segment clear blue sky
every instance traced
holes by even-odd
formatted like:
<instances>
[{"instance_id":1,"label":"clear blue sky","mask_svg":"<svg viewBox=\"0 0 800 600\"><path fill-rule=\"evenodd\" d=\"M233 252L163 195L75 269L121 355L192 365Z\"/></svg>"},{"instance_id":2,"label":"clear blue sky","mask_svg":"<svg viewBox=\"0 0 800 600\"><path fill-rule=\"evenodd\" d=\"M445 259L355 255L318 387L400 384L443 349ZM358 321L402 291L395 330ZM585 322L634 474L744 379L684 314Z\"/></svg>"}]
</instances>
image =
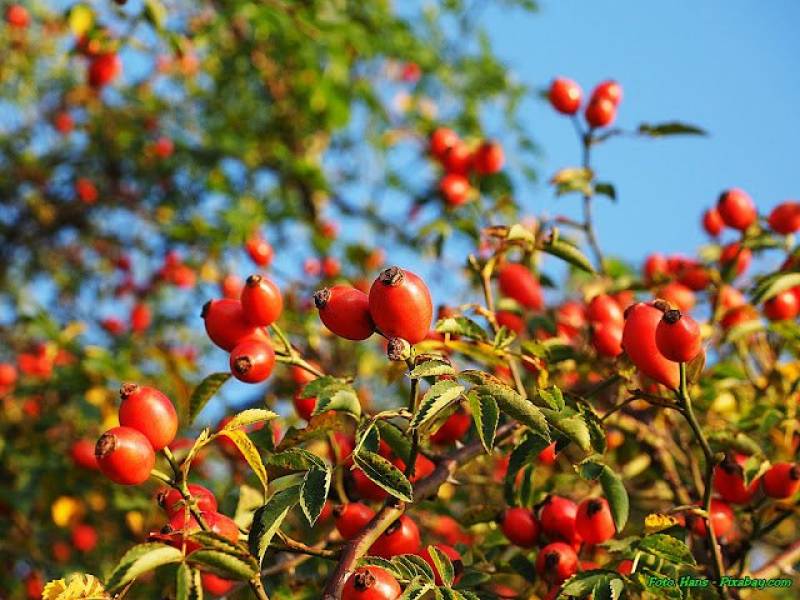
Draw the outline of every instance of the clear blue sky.
<instances>
[{"instance_id":1,"label":"clear blue sky","mask_svg":"<svg viewBox=\"0 0 800 600\"><path fill-rule=\"evenodd\" d=\"M708 138L618 139L600 148L594 162L601 178L616 183L619 205L599 199L596 215L602 246L610 253L638 261L650 250L691 253L706 239L698 224L701 211L712 204L723 187L743 187L763 210L783 200L800 197L798 146L800 139L800 3L795 0L749 1L685 0L660 3L637 0L540 0L541 10L537 15L491 8L483 13L482 25L490 32L497 53L511 65L513 74L530 85L545 86L554 75L562 74L578 81L587 93L601 79L612 77L621 82L625 93L616 124L633 130L640 123L678 119L700 125L712 133ZM542 102L532 101L527 111L531 129L544 150L541 170L546 179L559 167L578 163L577 148L571 125ZM578 197L556 198L543 184L524 196L533 211L567 212L578 207Z\"/></svg>"}]
</instances>

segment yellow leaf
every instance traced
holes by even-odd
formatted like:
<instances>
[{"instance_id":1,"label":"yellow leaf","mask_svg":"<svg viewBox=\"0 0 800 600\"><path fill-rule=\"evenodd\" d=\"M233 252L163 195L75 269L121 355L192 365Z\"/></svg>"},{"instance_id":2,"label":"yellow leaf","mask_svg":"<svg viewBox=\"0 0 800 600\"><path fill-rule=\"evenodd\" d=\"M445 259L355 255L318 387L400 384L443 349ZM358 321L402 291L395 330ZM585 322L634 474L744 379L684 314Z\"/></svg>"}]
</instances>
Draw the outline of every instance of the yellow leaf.
<instances>
[{"instance_id":1,"label":"yellow leaf","mask_svg":"<svg viewBox=\"0 0 800 600\"><path fill-rule=\"evenodd\" d=\"M46 585L42 595L42 600L107 600L111 597L105 590L101 582L93 575L79 573L75 573L63 579L51 581Z\"/></svg>"},{"instance_id":2,"label":"yellow leaf","mask_svg":"<svg viewBox=\"0 0 800 600\"><path fill-rule=\"evenodd\" d=\"M266 495L268 486L267 473L258 449L243 430L238 429L232 430L223 430L217 433L214 437L224 436L230 439L237 447L242 455L261 482Z\"/></svg>"},{"instance_id":3,"label":"yellow leaf","mask_svg":"<svg viewBox=\"0 0 800 600\"><path fill-rule=\"evenodd\" d=\"M679 524L679 520L672 516L658 513L655 513L645 516L645 530L648 534L660 532L675 526Z\"/></svg>"}]
</instances>

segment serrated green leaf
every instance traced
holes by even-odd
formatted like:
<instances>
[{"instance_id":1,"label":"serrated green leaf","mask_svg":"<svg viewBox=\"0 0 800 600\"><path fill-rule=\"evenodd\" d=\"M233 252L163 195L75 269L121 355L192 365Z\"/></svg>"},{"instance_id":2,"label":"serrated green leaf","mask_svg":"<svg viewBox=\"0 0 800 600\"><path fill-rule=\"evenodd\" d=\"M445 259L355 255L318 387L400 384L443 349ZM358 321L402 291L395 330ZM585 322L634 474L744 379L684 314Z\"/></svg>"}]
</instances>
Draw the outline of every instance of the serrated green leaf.
<instances>
[{"instance_id":1,"label":"serrated green leaf","mask_svg":"<svg viewBox=\"0 0 800 600\"><path fill-rule=\"evenodd\" d=\"M402 554L392 558L392 562L409 573L413 577L420 577L427 581L433 581L434 577L433 571L430 565L423 559L419 556L414 554Z\"/></svg>"},{"instance_id":2,"label":"serrated green leaf","mask_svg":"<svg viewBox=\"0 0 800 600\"><path fill-rule=\"evenodd\" d=\"M568 598L588 598L598 586L608 586L610 591L611 582L616 579L622 581L620 575L614 571L601 569L579 572L563 584L556 600L565 600Z\"/></svg>"},{"instance_id":3,"label":"serrated green leaf","mask_svg":"<svg viewBox=\"0 0 800 600\"><path fill-rule=\"evenodd\" d=\"M504 493L507 503L511 505L515 504L514 488L517 473L524 467L537 459L539 455L551 442L534 433L528 433L514 449L509 458L509 462L504 482Z\"/></svg>"},{"instance_id":4,"label":"serrated green leaf","mask_svg":"<svg viewBox=\"0 0 800 600\"><path fill-rule=\"evenodd\" d=\"M549 408L558 412L562 411L565 405L562 392L557 386L552 386L549 388L543 389L539 389L538 392L539 397L545 402Z\"/></svg>"},{"instance_id":5,"label":"serrated green leaf","mask_svg":"<svg viewBox=\"0 0 800 600\"><path fill-rule=\"evenodd\" d=\"M446 375L454 375L455 371L450 363L440 359L433 359L424 362L416 366L409 374L409 378L413 379L417 379L426 377Z\"/></svg>"},{"instance_id":6,"label":"serrated green leaf","mask_svg":"<svg viewBox=\"0 0 800 600\"><path fill-rule=\"evenodd\" d=\"M404 569L400 569L392 560L381 557L373 556L363 556L358 561L358 567L371 566L376 566L381 568L392 574L399 581L409 580L413 576Z\"/></svg>"},{"instance_id":7,"label":"serrated green leaf","mask_svg":"<svg viewBox=\"0 0 800 600\"><path fill-rule=\"evenodd\" d=\"M409 440L398 427L387 421L382 420L375 423L380 434L381 439L387 443L395 455L405 461L410 454L411 444Z\"/></svg>"},{"instance_id":8,"label":"serrated green leaf","mask_svg":"<svg viewBox=\"0 0 800 600\"><path fill-rule=\"evenodd\" d=\"M199 570L190 568L185 562L179 565L176 575L176 600L203 600L203 590Z\"/></svg>"},{"instance_id":9,"label":"serrated green leaf","mask_svg":"<svg viewBox=\"0 0 800 600\"><path fill-rule=\"evenodd\" d=\"M352 388L348 387L337 391L331 395L322 395L318 397L312 416L316 416L332 410L332 411L341 412L351 415L358 420L361 414L361 406L357 394Z\"/></svg>"},{"instance_id":10,"label":"serrated green leaf","mask_svg":"<svg viewBox=\"0 0 800 600\"><path fill-rule=\"evenodd\" d=\"M307 472L302 485L300 493L300 505L309 525L313 526L319 517L326 502L331 481L331 472L330 468L320 469L313 468Z\"/></svg>"},{"instance_id":11,"label":"serrated green leaf","mask_svg":"<svg viewBox=\"0 0 800 600\"><path fill-rule=\"evenodd\" d=\"M482 395L472 391L467 396L469 403L470 411L482 444L487 453L490 453L494 445L494 441L499 420L500 413L498 405L495 399L489 395Z\"/></svg>"},{"instance_id":12,"label":"serrated green leaf","mask_svg":"<svg viewBox=\"0 0 800 600\"><path fill-rule=\"evenodd\" d=\"M546 439L550 440L549 428L544 415L541 410L510 387L500 384L487 383L474 389L479 395L488 395L495 399L501 411L508 415Z\"/></svg>"},{"instance_id":13,"label":"serrated green leaf","mask_svg":"<svg viewBox=\"0 0 800 600\"><path fill-rule=\"evenodd\" d=\"M236 556L216 550L198 550L191 553L187 558L190 563L201 566L205 570L210 570L221 576L226 578L246 581L256 576L257 570L251 562L239 556Z\"/></svg>"},{"instance_id":14,"label":"serrated green leaf","mask_svg":"<svg viewBox=\"0 0 800 600\"><path fill-rule=\"evenodd\" d=\"M555 414L552 418L555 427L565 434L571 440L575 443L585 452L591 451L591 436L588 425L582 415L578 414L571 415L560 417Z\"/></svg>"},{"instance_id":15,"label":"serrated green leaf","mask_svg":"<svg viewBox=\"0 0 800 600\"><path fill-rule=\"evenodd\" d=\"M292 487L275 493L265 504L255 512L248 538L248 546L252 555L257 558L259 565L263 560L264 556L274 536L280 528L290 509L300 501L300 487Z\"/></svg>"},{"instance_id":16,"label":"serrated green leaf","mask_svg":"<svg viewBox=\"0 0 800 600\"><path fill-rule=\"evenodd\" d=\"M319 397L333 394L342 389L346 389L350 387L349 383L343 379L330 376L324 376L311 381L304 386L301 393L303 398Z\"/></svg>"},{"instance_id":17,"label":"serrated green leaf","mask_svg":"<svg viewBox=\"0 0 800 600\"><path fill-rule=\"evenodd\" d=\"M189 422L192 423L208 402L217 392L220 388L232 375L228 372L218 372L207 376L192 392L189 402Z\"/></svg>"},{"instance_id":18,"label":"serrated green leaf","mask_svg":"<svg viewBox=\"0 0 800 600\"><path fill-rule=\"evenodd\" d=\"M409 426L412 429L418 429L434 418L462 394L465 389L454 380L445 379L437 382L425 393L413 418Z\"/></svg>"},{"instance_id":19,"label":"serrated green leaf","mask_svg":"<svg viewBox=\"0 0 800 600\"><path fill-rule=\"evenodd\" d=\"M296 447L272 455L266 460L269 465L285 469L296 470L305 470L313 468L322 469L326 469L326 462L318 456L302 448Z\"/></svg>"},{"instance_id":20,"label":"serrated green leaf","mask_svg":"<svg viewBox=\"0 0 800 600\"><path fill-rule=\"evenodd\" d=\"M696 564L691 551L685 543L675 537L665 534L657 533L643 537L638 546L639 550L653 555L657 557L679 565L684 564L692 565Z\"/></svg>"},{"instance_id":21,"label":"serrated green leaf","mask_svg":"<svg viewBox=\"0 0 800 600\"><path fill-rule=\"evenodd\" d=\"M160 543L145 543L133 547L124 554L106 581L106 588L110 591L118 590L141 575L164 565L183 561L183 554L179 549Z\"/></svg>"},{"instance_id":22,"label":"serrated green leaf","mask_svg":"<svg viewBox=\"0 0 800 600\"><path fill-rule=\"evenodd\" d=\"M424 581L420 578L416 578L409 583L398 600L421 600L429 591L433 589L433 584L429 582Z\"/></svg>"},{"instance_id":23,"label":"serrated green leaf","mask_svg":"<svg viewBox=\"0 0 800 600\"><path fill-rule=\"evenodd\" d=\"M411 502L413 493L411 484L402 472L389 461L376 453L363 450L353 455L356 466L360 468L370 480L393 496L407 502Z\"/></svg>"},{"instance_id":24,"label":"serrated green leaf","mask_svg":"<svg viewBox=\"0 0 800 600\"><path fill-rule=\"evenodd\" d=\"M448 555L447 555L434 545L430 545L427 549L436 571L439 575L440 579L445 586L450 587L455 576L455 569Z\"/></svg>"}]
</instances>

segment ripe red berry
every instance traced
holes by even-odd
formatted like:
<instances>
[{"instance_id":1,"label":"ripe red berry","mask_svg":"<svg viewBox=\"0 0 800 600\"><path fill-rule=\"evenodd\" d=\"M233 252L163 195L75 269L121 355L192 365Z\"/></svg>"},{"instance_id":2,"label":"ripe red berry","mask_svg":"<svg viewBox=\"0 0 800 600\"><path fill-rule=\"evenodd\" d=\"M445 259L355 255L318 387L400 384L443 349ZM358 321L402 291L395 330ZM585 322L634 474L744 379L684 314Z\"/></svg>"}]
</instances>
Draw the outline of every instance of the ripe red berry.
<instances>
[{"instance_id":1,"label":"ripe red berry","mask_svg":"<svg viewBox=\"0 0 800 600\"><path fill-rule=\"evenodd\" d=\"M71 531L71 541L74 548L78 551L84 553L90 552L96 547L99 537L97 531L93 526L83 523L74 525Z\"/></svg>"},{"instance_id":2,"label":"ripe red berry","mask_svg":"<svg viewBox=\"0 0 800 600\"><path fill-rule=\"evenodd\" d=\"M578 558L576 552L570 545L560 542L555 542L548 545L541 549L537 557L536 564L537 573L544 579L549 582L556 583L561 583L575 574L578 570Z\"/></svg>"},{"instance_id":3,"label":"ripe red berry","mask_svg":"<svg viewBox=\"0 0 800 600\"><path fill-rule=\"evenodd\" d=\"M500 525L501 529L506 537L515 545L525 548L529 548L535 546L538 539L540 528L535 516L530 509L519 507L513 507L506 510L502 518Z\"/></svg>"},{"instance_id":4,"label":"ripe red berry","mask_svg":"<svg viewBox=\"0 0 800 600\"><path fill-rule=\"evenodd\" d=\"M633 561L629 559L624 559L618 564L616 569L619 574L624 575L631 575L633 568Z\"/></svg>"},{"instance_id":5,"label":"ripe red berry","mask_svg":"<svg viewBox=\"0 0 800 600\"><path fill-rule=\"evenodd\" d=\"M613 80L605 80L596 86L592 93L591 98L594 99L604 98L609 100L616 106L620 105L623 95L621 85L617 82Z\"/></svg>"},{"instance_id":6,"label":"ripe red berry","mask_svg":"<svg viewBox=\"0 0 800 600\"><path fill-rule=\"evenodd\" d=\"M229 593L236 584L236 581L231 580L220 577L213 573L209 572L201 572L201 583L204 591L215 596L223 596Z\"/></svg>"},{"instance_id":7,"label":"ripe red berry","mask_svg":"<svg viewBox=\"0 0 800 600\"><path fill-rule=\"evenodd\" d=\"M727 454L724 461L714 468L713 483L713 488L723 500L736 504L747 504L757 492L760 482L757 478L745 487L744 480L743 467L747 459L745 455L739 454L735 455Z\"/></svg>"},{"instance_id":8,"label":"ripe red berry","mask_svg":"<svg viewBox=\"0 0 800 600\"><path fill-rule=\"evenodd\" d=\"M679 382L679 369L677 364L667 359L658 349L656 342L656 330L663 315L660 310L649 304L637 303L627 309L625 315L626 319L623 331L622 346L629 358L644 374L658 382L672 389L677 389Z\"/></svg>"},{"instance_id":9,"label":"ripe red berry","mask_svg":"<svg viewBox=\"0 0 800 600\"><path fill-rule=\"evenodd\" d=\"M496 312L496 319L498 324L507 328L508 330L513 331L518 334L522 334L525 329L525 320L518 314L510 311L500 310Z\"/></svg>"},{"instance_id":10,"label":"ripe red berry","mask_svg":"<svg viewBox=\"0 0 800 600\"><path fill-rule=\"evenodd\" d=\"M776 206L771 212L768 218L769 226L776 232L780 234L786 235L800 231L800 202L794 201L787 201Z\"/></svg>"},{"instance_id":11,"label":"ripe red berry","mask_svg":"<svg viewBox=\"0 0 800 600\"><path fill-rule=\"evenodd\" d=\"M374 510L362 503L355 502L335 507L333 512L335 520L335 527L342 537L346 540L350 540L357 536L372 519L376 514Z\"/></svg>"},{"instance_id":12,"label":"ripe red berry","mask_svg":"<svg viewBox=\"0 0 800 600\"><path fill-rule=\"evenodd\" d=\"M717 205L717 209L724 223L731 228L743 231L756 221L757 215L755 204L749 195L741 189L733 188L723 192L719 197Z\"/></svg>"},{"instance_id":13,"label":"ripe red berry","mask_svg":"<svg viewBox=\"0 0 800 600\"><path fill-rule=\"evenodd\" d=\"M97 55L91 59L88 68L88 80L91 87L98 88L102 87L110 83L120 75L122 71L122 63L119 57L116 53L111 52Z\"/></svg>"},{"instance_id":14,"label":"ripe red berry","mask_svg":"<svg viewBox=\"0 0 800 600\"><path fill-rule=\"evenodd\" d=\"M540 511L539 520L542 530L550 539L557 540L561 540L572 543L579 539L575 525L577 510L577 506L572 500L554 495L552 495L547 498Z\"/></svg>"},{"instance_id":15,"label":"ripe red berry","mask_svg":"<svg viewBox=\"0 0 800 600\"><path fill-rule=\"evenodd\" d=\"M468 145L462 142L458 142L447 150L444 157L443 166L446 172L452 174L467 175L474 165L474 154Z\"/></svg>"},{"instance_id":16,"label":"ripe red berry","mask_svg":"<svg viewBox=\"0 0 800 600\"><path fill-rule=\"evenodd\" d=\"M157 500L159 505L167 514L171 518L177 513L185 511L186 503L181 493L177 490L173 488L166 488L159 493ZM190 495L196 503L198 509L202 512L216 512L218 507L217 501L212 492L203 486L196 484L188 484L188 490Z\"/></svg>"},{"instance_id":17,"label":"ripe red berry","mask_svg":"<svg viewBox=\"0 0 800 600\"><path fill-rule=\"evenodd\" d=\"M794 496L800 489L800 466L788 463L776 463L767 470L761 479L764 492L769 497L777 499L784 499Z\"/></svg>"},{"instance_id":18,"label":"ripe red berry","mask_svg":"<svg viewBox=\"0 0 800 600\"><path fill-rule=\"evenodd\" d=\"M643 267L643 272L645 280L649 284L665 278L669 275L669 268L667 259L661 254L656 253L648 256L645 261Z\"/></svg>"},{"instance_id":19,"label":"ripe red berry","mask_svg":"<svg viewBox=\"0 0 800 600\"><path fill-rule=\"evenodd\" d=\"M505 161L505 157L502 145L496 142L490 141L484 141L478 148L475 153L474 160L474 169L480 175L489 175L497 173L502 169Z\"/></svg>"},{"instance_id":20,"label":"ripe red berry","mask_svg":"<svg viewBox=\"0 0 800 600\"><path fill-rule=\"evenodd\" d=\"M586 318L591 322L613 323L621 325L624 323L624 316L621 308L614 298L606 294L600 294L592 299L587 306L586 311Z\"/></svg>"},{"instance_id":21,"label":"ripe red berry","mask_svg":"<svg viewBox=\"0 0 800 600\"><path fill-rule=\"evenodd\" d=\"M677 281L671 281L657 290L656 297L665 300L671 305L676 307L683 312L689 312L695 306L696 300L694 292L687 286Z\"/></svg>"},{"instance_id":22,"label":"ripe red berry","mask_svg":"<svg viewBox=\"0 0 800 600\"><path fill-rule=\"evenodd\" d=\"M623 327L615 323L597 323L592 326L591 340L592 346L599 355L610 358L614 358L620 355L623 351L622 347Z\"/></svg>"},{"instance_id":23,"label":"ripe red berry","mask_svg":"<svg viewBox=\"0 0 800 600\"><path fill-rule=\"evenodd\" d=\"M251 325L266 327L278 320L283 308L283 300L282 295L278 287L269 277L260 275L252 275L247 278L245 286L241 290L240 298L242 311L245 318Z\"/></svg>"},{"instance_id":24,"label":"ripe red berry","mask_svg":"<svg viewBox=\"0 0 800 600\"><path fill-rule=\"evenodd\" d=\"M717 538L723 537L732 529L735 517L734 513L730 506L724 501L712 498L710 515L712 528ZM691 520L691 527L693 532L698 536L705 536L707 531L706 526L705 519L698 516L693 516Z\"/></svg>"},{"instance_id":25,"label":"ripe red berry","mask_svg":"<svg viewBox=\"0 0 800 600\"><path fill-rule=\"evenodd\" d=\"M731 265L735 262L735 272L737 276L743 274L749 266L752 258L752 251L748 248L740 248L740 243L734 242L723 247L720 257L720 262L723 267L727 267Z\"/></svg>"},{"instance_id":26,"label":"ripe red berry","mask_svg":"<svg viewBox=\"0 0 800 600\"><path fill-rule=\"evenodd\" d=\"M321 263L321 267L324 277L331 279L337 277L341 270L341 266L339 260L336 258L331 256L327 256L322 259Z\"/></svg>"},{"instance_id":27,"label":"ripe red berry","mask_svg":"<svg viewBox=\"0 0 800 600\"><path fill-rule=\"evenodd\" d=\"M396 579L386 570L373 566L367 566L358 569L352 573L345 583L342 592L341 600L395 600L400 597L402 590Z\"/></svg>"},{"instance_id":28,"label":"ripe red berry","mask_svg":"<svg viewBox=\"0 0 800 600\"><path fill-rule=\"evenodd\" d=\"M30 20L29 14L26 8L18 4L12 4L7 7L5 14L5 20L10 26L21 29L27 28Z\"/></svg>"},{"instance_id":29,"label":"ripe red berry","mask_svg":"<svg viewBox=\"0 0 800 600\"><path fill-rule=\"evenodd\" d=\"M563 114L572 115L576 113L580 106L582 98L582 91L578 84L571 80L563 77L557 77L551 84L548 95L551 105L559 112Z\"/></svg>"},{"instance_id":30,"label":"ripe red berry","mask_svg":"<svg viewBox=\"0 0 800 600\"><path fill-rule=\"evenodd\" d=\"M435 469L435 464L425 456L420 454L416 457L413 475L409 478L412 483L431 475ZM396 457L391 459L392 464L397 467L400 471L405 472L406 468L405 462L400 457Z\"/></svg>"},{"instance_id":31,"label":"ripe red berry","mask_svg":"<svg viewBox=\"0 0 800 600\"><path fill-rule=\"evenodd\" d=\"M716 207L713 207L705 211L702 222L704 229L710 236L715 237L721 233L725 225Z\"/></svg>"},{"instance_id":32,"label":"ripe red berry","mask_svg":"<svg viewBox=\"0 0 800 600\"><path fill-rule=\"evenodd\" d=\"M298 386L304 386L317 378L313 373L297 365L292 365L290 369L290 374L293 382ZM314 360L307 360L308 364L319 371L321 366Z\"/></svg>"},{"instance_id":33,"label":"ripe red berry","mask_svg":"<svg viewBox=\"0 0 800 600\"><path fill-rule=\"evenodd\" d=\"M93 182L86 178L78 178L75 182L74 189L79 200L85 204L93 204L97 201L99 194L97 189Z\"/></svg>"},{"instance_id":34,"label":"ripe red berry","mask_svg":"<svg viewBox=\"0 0 800 600\"><path fill-rule=\"evenodd\" d=\"M170 517L167 525L162 530L163 534L172 537L169 543L180 548L183 538L202 530L195 517L185 511L178 511ZM200 513L203 520L212 532L234 543L238 542L239 534L238 526L232 519L221 513L211 511ZM187 554L199 549L200 545L193 541L186 541L186 550Z\"/></svg>"},{"instance_id":35,"label":"ripe red berry","mask_svg":"<svg viewBox=\"0 0 800 600\"><path fill-rule=\"evenodd\" d=\"M64 111L60 111L53 117L53 125L57 131L63 135L70 133L74 127L74 121L70 113Z\"/></svg>"},{"instance_id":36,"label":"ripe red berry","mask_svg":"<svg viewBox=\"0 0 800 600\"><path fill-rule=\"evenodd\" d=\"M430 439L433 444L443 445L453 443L458 440L463 440L471 425L472 419L470 415L463 407L459 407L456 411L447 418L437 431L430 435Z\"/></svg>"},{"instance_id":37,"label":"ripe red berry","mask_svg":"<svg viewBox=\"0 0 800 600\"><path fill-rule=\"evenodd\" d=\"M499 270L499 285L501 293L505 296L513 299L522 306L531 310L538 311L544 307L544 302L542 290L538 281L526 266L515 263L508 263Z\"/></svg>"},{"instance_id":38,"label":"ripe red berry","mask_svg":"<svg viewBox=\"0 0 800 600\"><path fill-rule=\"evenodd\" d=\"M235 299L240 298L243 291L244 285L240 277L234 274L228 274L223 279L220 285L220 290L224 298Z\"/></svg>"},{"instance_id":39,"label":"ripe red berry","mask_svg":"<svg viewBox=\"0 0 800 600\"><path fill-rule=\"evenodd\" d=\"M258 234L254 234L245 242L245 248L252 261L257 265L261 267L268 267L272 262L274 253L271 245Z\"/></svg>"},{"instance_id":40,"label":"ripe red berry","mask_svg":"<svg viewBox=\"0 0 800 600\"><path fill-rule=\"evenodd\" d=\"M421 546L420 532L415 522L408 516L404 514L396 521L375 541L370 550L370 554L388 559L401 554L417 554Z\"/></svg>"},{"instance_id":41,"label":"ripe red berry","mask_svg":"<svg viewBox=\"0 0 800 600\"><path fill-rule=\"evenodd\" d=\"M382 488L369 479L361 469L356 469L350 472L358 497L364 500L369 500L379 502L387 499L388 493Z\"/></svg>"},{"instance_id":42,"label":"ripe red berry","mask_svg":"<svg viewBox=\"0 0 800 600\"><path fill-rule=\"evenodd\" d=\"M387 338L398 337L404 339L411 344L415 344L425 339L429 330L433 314L433 305L428 288L421 278L412 272L394 266L383 271L371 286L369 296L370 313L377 329Z\"/></svg>"},{"instance_id":43,"label":"ripe red berry","mask_svg":"<svg viewBox=\"0 0 800 600\"><path fill-rule=\"evenodd\" d=\"M268 336L263 329L250 323L246 318L241 304L238 300L224 299L208 301L204 306L201 315L204 321L206 331L211 341L219 347L229 352L242 340L249 338L268 340Z\"/></svg>"},{"instance_id":44,"label":"ripe red berry","mask_svg":"<svg viewBox=\"0 0 800 600\"><path fill-rule=\"evenodd\" d=\"M557 456L556 447L556 442L552 442L551 444L546 447L538 454L537 459L541 464L548 465L554 465Z\"/></svg>"},{"instance_id":45,"label":"ripe red berry","mask_svg":"<svg viewBox=\"0 0 800 600\"><path fill-rule=\"evenodd\" d=\"M272 373L275 362L275 353L269 340L249 338L240 342L231 352L229 361L231 372L237 379L246 383L259 383L267 379Z\"/></svg>"},{"instance_id":46,"label":"ripe red berry","mask_svg":"<svg viewBox=\"0 0 800 600\"><path fill-rule=\"evenodd\" d=\"M432 155L441 161L443 160L448 150L460 141L458 135L451 129L444 127L439 127L432 132L429 142L429 150Z\"/></svg>"},{"instance_id":47,"label":"ripe red berry","mask_svg":"<svg viewBox=\"0 0 800 600\"><path fill-rule=\"evenodd\" d=\"M30 600L40 600L44 591L45 583L41 575L35 571L31 571L24 580L26 597Z\"/></svg>"},{"instance_id":48,"label":"ripe red berry","mask_svg":"<svg viewBox=\"0 0 800 600\"><path fill-rule=\"evenodd\" d=\"M463 175L456 173L446 173L439 182L439 190L447 205L454 207L462 205L469 200L471 187L467 178Z\"/></svg>"},{"instance_id":49,"label":"ripe red berry","mask_svg":"<svg viewBox=\"0 0 800 600\"><path fill-rule=\"evenodd\" d=\"M616 106L611 100L602 97L591 99L585 110L585 117L588 124L593 128L605 127L611 124L614 120L616 116Z\"/></svg>"},{"instance_id":50,"label":"ripe red berry","mask_svg":"<svg viewBox=\"0 0 800 600\"><path fill-rule=\"evenodd\" d=\"M327 328L336 335L349 340L359 341L367 339L374 333L375 327L370 313L369 296L363 292L352 287L344 285L337 285L330 288L325 288L316 292L314 296L314 302L319 311L320 318Z\"/></svg>"},{"instance_id":51,"label":"ripe red berry","mask_svg":"<svg viewBox=\"0 0 800 600\"><path fill-rule=\"evenodd\" d=\"M792 320L800 313L800 300L793 290L787 290L777 294L765 302L763 307L764 315L771 321Z\"/></svg>"},{"instance_id":52,"label":"ripe red berry","mask_svg":"<svg viewBox=\"0 0 800 600\"><path fill-rule=\"evenodd\" d=\"M575 523L577 532L583 541L589 544L600 544L614 537L616 530L609 506L605 498L591 498L583 501L578 505Z\"/></svg>"},{"instance_id":53,"label":"ripe red berry","mask_svg":"<svg viewBox=\"0 0 800 600\"><path fill-rule=\"evenodd\" d=\"M114 482L123 485L139 485L148 479L155 464L155 453L152 446L146 437L139 431L129 427L121 426L110 429L99 438L95 448L95 453L100 470L110 479Z\"/></svg>"},{"instance_id":54,"label":"ripe red berry","mask_svg":"<svg viewBox=\"0 0 800 600\"><path fill-rule=\"evenodd\" d=\"M701 351L701 336L699 326L691 316L683 314L678 310L670 309L664 313L656 328L655 337L657 349L667 359L676 362L688 362L694 359Z\"/></svg>"},{"instance_id":55,"label":"ripe red berry","mask_svg":"<svg viewBox=\"0 0 800 600\"><path fill-rule=\"evenodd\" d=\"M152 314L148 305L144 303L138 303L132 308L130 318L131 331L136 332L142 332L147 330L150 326L152 322Z\"/></svg>"},{"instance_id":56,"label":"ripe red berry","mask_svg":"<svg viewBox=\"0 0 800 600\"><path fill-rule=\"evenodd\" d=\"M14 386L18 377L17 369L13 364L7 363L0 363L0 391L4 388L10 388Z\"/></svg>"},{"instance_id":57,"label":"ripe red berry","mask_svg":"<svg viewBox=\"0 0 800 600\"><path fill-rule=\"evenodd\" d=\"M444 544L434 544L435 548L447 556L450 560L453 566L454 575L452 583L454 585L459 582L463 573L463 561L460 553L454 547ZM437 586L442 586L444 583L436 567L428 547L425 547L420 553L420 557L431 566L434 573L434 581Z\"/></svg>"},{"instance_id":58,"label":"ripe red berry","mask_svg":"<svg viewBox=\"0 0 800 600\"><path fill-rule=\"evenodd\" d=\"M122 426L133 428L145 435L155 451L160 450L171 443L174 439L178 428L178 418L174 406L167 396L155 388L129 383L125 383L120 390L120 397L122 401L119 411L119 421Z\"/></svg>"},{"instance_id":59,"label":"ripe red berry","mask_svg":"<svg viewBox=\"0 0 800 600\"><path fill-rule=\"evenodd\" d=\"M726 330L741 324L758 319L758 314L754 307L746 304L744 305L736 306L726 311L720 321L722 327Z\"/></svg>"},{"instance_id":60,"label":"ripe red berry","mask_svg":"<svg viewBox=\"0 0 800 600\"><path fill-rule=\"evenodd\" d=\"M95 454L95 445L89 439L80 439L73 442L70 451L70 455L73 462L76 466L89 470L98 470L99 468Z\"/></svg>"},{"instance_id":61,"label":"ripe red berry","mask_svg":"<svg viewBox=\"0 0 800 600\"><path fill-rule=\"evenodd\" d=\"M299 417L309 422L316 406L317 397L303 398L301 391L297 391L293 397L293 405Z\"/></svg>"}]
</instances>

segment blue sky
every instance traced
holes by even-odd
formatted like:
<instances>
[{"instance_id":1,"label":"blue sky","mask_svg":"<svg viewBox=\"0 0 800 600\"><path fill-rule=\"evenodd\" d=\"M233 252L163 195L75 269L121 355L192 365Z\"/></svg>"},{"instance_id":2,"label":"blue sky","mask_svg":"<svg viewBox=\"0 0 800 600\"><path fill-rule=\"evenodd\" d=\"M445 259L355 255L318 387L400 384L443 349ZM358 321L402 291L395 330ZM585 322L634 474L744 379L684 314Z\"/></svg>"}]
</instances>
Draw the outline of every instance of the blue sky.
<instances>
[{"instance_id":1,"label":"blue sky","mask_svg":"<svg viewBox=\"0 0 800 600\"><path fill-rule=\"evenodd\" d=\"M679 119L702 126L712 134L708 138L616 139L598 150L594 162L601 179L615 182L620 204L616 205L599 198L596 219L602 245L607 252L638 261L650 250L691 253L706 240L698 222L702 211L713 203L723 187L741 187L748 191L763 211L786 199L799 197L797 174L800 133L800 40L795 29L800 20L800 2L788 0L766 2L677 1L660 3L625 0L604 1L542 0L538 15L491 8L484 12L482 25L489 31L497 53L508 62L517 78L530 85L545 86L555 74L577 79L587 94L598 81L612 76L624 86L624 97L616 124L633 130L639 123ZM543 102L531 101L527 110L530 127L544 151L541 172L547 177L560 167L577 163L578 152L571 124ZM577 214L578 197L556 198L543 184L522 197L534 212Z\"/></svg>"}]
</instances>

